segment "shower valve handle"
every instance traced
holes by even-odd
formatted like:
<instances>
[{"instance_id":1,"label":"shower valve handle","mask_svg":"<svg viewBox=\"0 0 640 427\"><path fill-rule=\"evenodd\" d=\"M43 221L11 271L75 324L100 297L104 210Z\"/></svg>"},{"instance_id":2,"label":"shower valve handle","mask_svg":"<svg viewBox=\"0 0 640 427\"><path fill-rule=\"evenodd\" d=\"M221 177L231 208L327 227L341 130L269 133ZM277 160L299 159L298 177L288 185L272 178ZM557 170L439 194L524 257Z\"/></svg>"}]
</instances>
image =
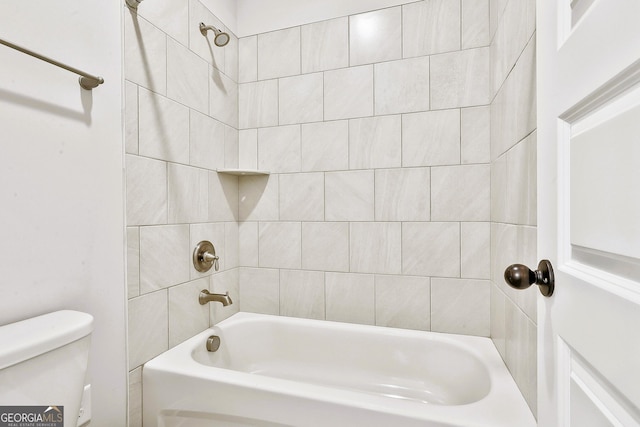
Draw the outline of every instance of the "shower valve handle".
<instances>
[{"instance_id":1,"label":"shower valve handle","mask_svg":"<svg viewBox=\"0 0 640 427\"><path fill-rule=\"evenodd\" d=\"M198 243L195 248L193 254L193 263L196 270L200 272L208 272L213 266L215 271L219 271L219 258L216 254L215 248L211 242L205 240Z\"/></svg>"}]
</instances>

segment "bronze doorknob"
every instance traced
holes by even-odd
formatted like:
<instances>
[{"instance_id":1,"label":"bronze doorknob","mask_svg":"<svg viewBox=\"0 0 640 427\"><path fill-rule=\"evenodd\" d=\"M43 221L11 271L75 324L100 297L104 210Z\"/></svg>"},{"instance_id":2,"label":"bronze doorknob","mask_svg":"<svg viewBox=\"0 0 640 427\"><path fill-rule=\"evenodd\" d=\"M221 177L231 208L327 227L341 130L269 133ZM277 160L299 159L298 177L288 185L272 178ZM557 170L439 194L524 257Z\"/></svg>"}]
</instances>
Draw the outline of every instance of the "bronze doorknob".
<instances>
[{"instance_id":1,"label":"bronze doorknob","mask_svg":"<svg viewBox=\"0 0 640 427\"><path fill-rule=\"evenodd\" d=\"M513 264L506 268L504 275L505 281L512 287L516 289L526 289L533 284L537 284L542 295L549 297L553 294L554 288L554 275L551 263L547 260L542 260L538 265L538 269L534 272L526 266L521 264Z\"/></svg>"}]
</instances>

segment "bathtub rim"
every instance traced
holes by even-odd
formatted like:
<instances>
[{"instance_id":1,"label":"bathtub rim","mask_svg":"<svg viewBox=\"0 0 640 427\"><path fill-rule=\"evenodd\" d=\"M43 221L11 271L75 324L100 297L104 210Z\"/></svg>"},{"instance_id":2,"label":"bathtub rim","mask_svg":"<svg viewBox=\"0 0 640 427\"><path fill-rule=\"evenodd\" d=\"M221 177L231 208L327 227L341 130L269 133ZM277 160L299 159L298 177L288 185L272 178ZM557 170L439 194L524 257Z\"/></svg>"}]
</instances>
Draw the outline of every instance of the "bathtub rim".
<instances>
[{"instance_id":1,"label":"bathtub rim","mask_svg":"<svg viewBox=\"0 0 640 427\"><path fill-rule=\"evenodd\" d=\"M524 427L535 427L535 420L521 393L490 338L425 331L410 330L371 325L366 325L243 312L237 313L152 359L143 366L143 384L148 376L163 372L199 381L223 382L238 387L255 388L258 381L260 390L287 396L317 400L336 405L348 405L365 410L380 411L382 407L385 413L448 425L457 425L490 427L518 425ZM318 324L329 327L345 328L349 330L376 330L396 336L414 337L426 335L436 340L474 346L472 352L488 366L491 378L491 388L486 397L476 402L454 406L427 404L417 404L361 392L264 376L212 366L205 366L191 357L197 346L203 346L207 337L229 324L254 322L256 321L291 322L303 325ZM427 405L430 410L424 411L423 405ZM148 393L143 393L144 400L148 397ZM500 423L496 424L496 414Z\"/></svg>"}]
</instances>

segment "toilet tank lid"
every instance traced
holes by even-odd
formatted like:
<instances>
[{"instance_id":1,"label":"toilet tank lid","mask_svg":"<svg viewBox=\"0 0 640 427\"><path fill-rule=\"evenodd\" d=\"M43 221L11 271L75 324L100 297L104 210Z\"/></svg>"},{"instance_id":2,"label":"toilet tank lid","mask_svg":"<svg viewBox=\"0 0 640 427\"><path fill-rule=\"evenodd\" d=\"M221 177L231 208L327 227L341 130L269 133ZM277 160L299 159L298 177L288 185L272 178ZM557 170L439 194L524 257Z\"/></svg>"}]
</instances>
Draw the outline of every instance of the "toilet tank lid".
<instances>
[{"instance_id":1,"label":"toilet tank lid","mask_svg":"<svg viewBox=\"0 0 640 427\"><path fill-rule=\"evenodd\" d=\"M89 335L92 331L93 317L86 313L69 310L61 310L9 324L0 327L0 370L5 368L53 350Z\"/></svg>"}]
</instances>

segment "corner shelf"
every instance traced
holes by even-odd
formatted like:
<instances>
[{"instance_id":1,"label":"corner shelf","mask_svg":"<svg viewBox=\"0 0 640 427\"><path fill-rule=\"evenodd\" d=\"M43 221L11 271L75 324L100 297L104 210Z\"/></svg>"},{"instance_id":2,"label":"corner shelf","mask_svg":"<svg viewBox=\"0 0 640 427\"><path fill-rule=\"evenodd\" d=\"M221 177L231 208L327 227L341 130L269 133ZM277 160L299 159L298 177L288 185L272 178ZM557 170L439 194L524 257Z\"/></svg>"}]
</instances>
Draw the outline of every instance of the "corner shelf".
<instances>
[{"instance_id":1,"label":"corner shelf","mask_svg":"<svg viewBox=\"0 0 640 427\"><path fill-rule=\"evenodd\" d=\"M269 176L271 172L252 169L217 169L217 172L223 174L239 176Z\"/></svg>"}]
</instances>

